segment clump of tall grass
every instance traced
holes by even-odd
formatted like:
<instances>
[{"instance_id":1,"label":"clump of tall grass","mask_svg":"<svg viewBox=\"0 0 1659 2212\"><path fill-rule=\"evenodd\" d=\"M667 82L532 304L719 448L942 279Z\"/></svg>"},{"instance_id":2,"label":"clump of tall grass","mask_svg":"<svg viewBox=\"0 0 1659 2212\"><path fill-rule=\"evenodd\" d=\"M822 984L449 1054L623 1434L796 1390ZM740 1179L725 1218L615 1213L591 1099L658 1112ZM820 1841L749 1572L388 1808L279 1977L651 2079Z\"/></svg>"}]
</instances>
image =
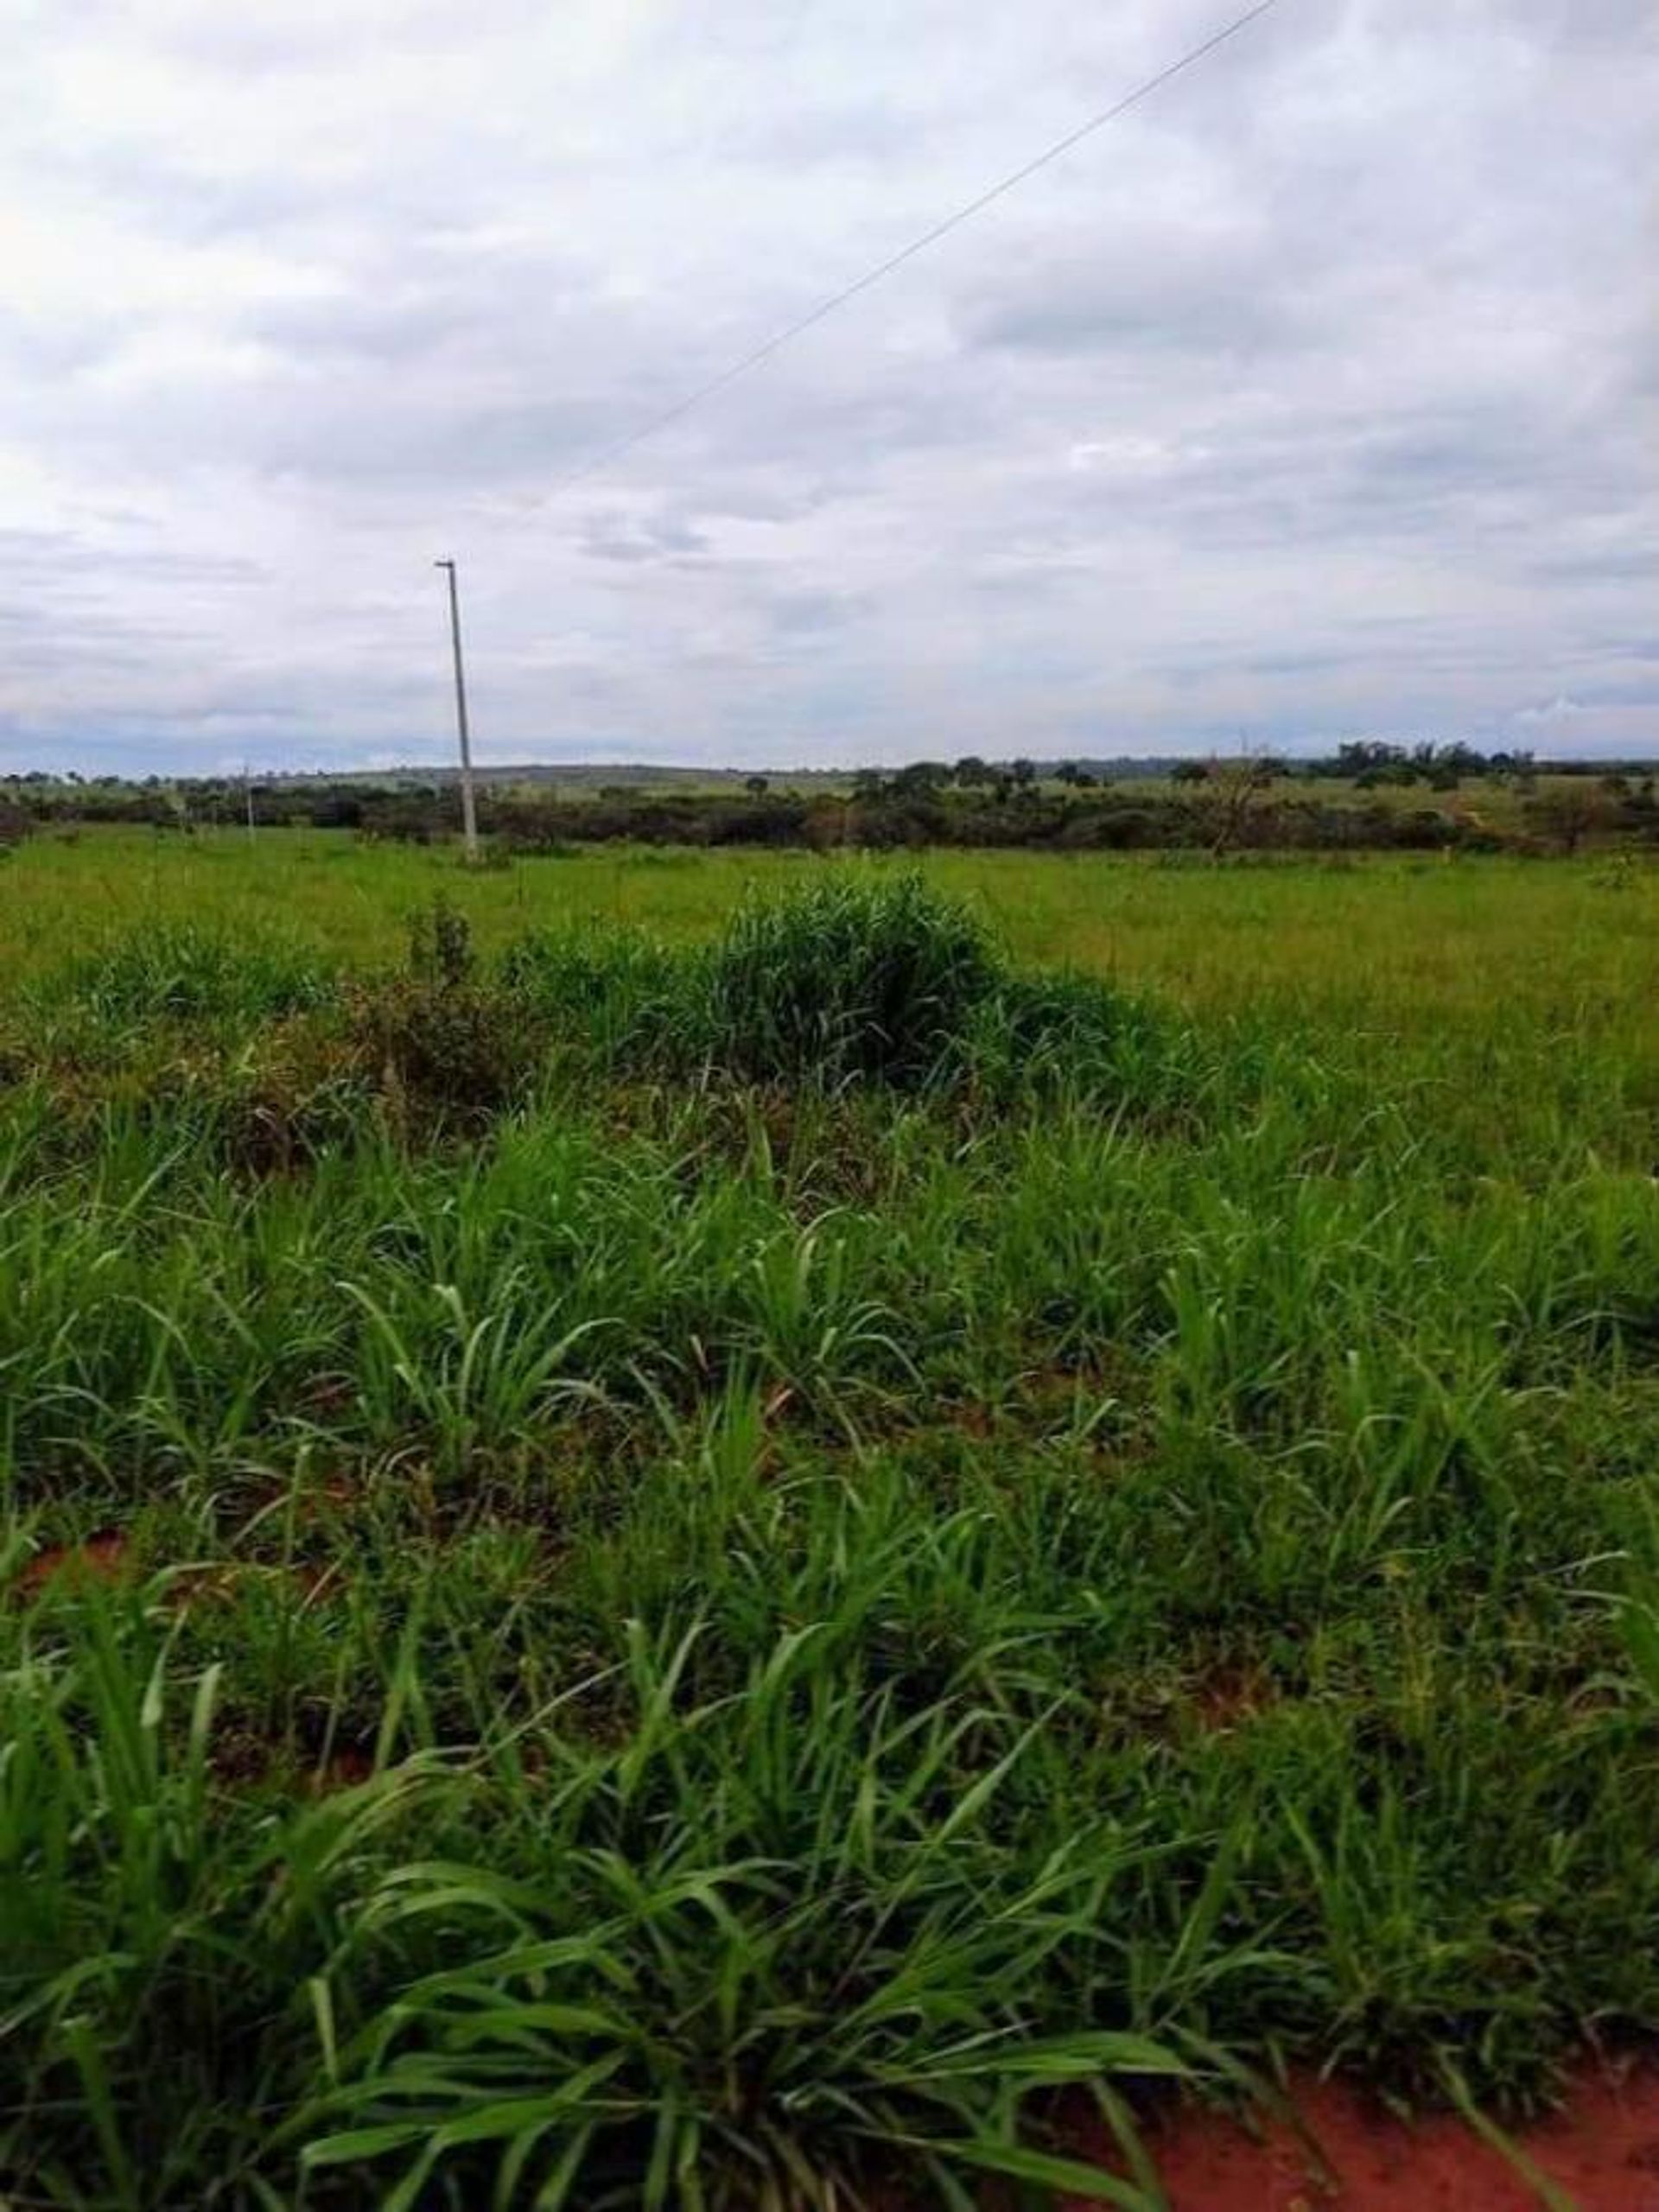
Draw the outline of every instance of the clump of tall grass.
<instances>
[{"instance_id":1,"label":"clump of tall grass","mask_svg":"<svg viewBox=\"0 0 1659 2212\"><path fill-rule=\"evenodd\" d=\"M39 1636L12 1629L0 1679L0 2178L16 2202L98 2205L140 2212L188 2202L257 2203L247 2176L269 2129L260 2115L285 2109L305 2094L312 2041L296 2016L292 1993L340 1943L353 1881L384 1859L368 1847L401 1796L397 1777L313 1807L271 1809L219 1789L214 1770L220 1666L187 1677L137 1594L86 1588Z\"/></svg>"},{"instance_id":2,"label":"clump of tall grass","mask_svg":"<svg viewBox=\"0 0 1659 2212\"><path fill-rule=\"evenodd\" d=\"M710 1055L735 1075L759 1081L810 1081L829 1084L875 1078L898 1087L920 1087L940 1071L999 980L1000 966L986 929L969 910L929 888L919 874L836 874L782 899L751 899L741 907L705 966Z\"/></svg>"},{"instance_id":3,"label":"clump of tall grass","mask_svg":"<svg viewBox=\"0 0 1659 2212\"><path fill-rule=\"evenodd\" d=\"M1036 1753L1037 1732L966 1698L945 1696L908 1709L896 1686L824 1663L830 1625L807 1624L758 1649L737 1693L702 1702L686 1686L699 1628L654 1634L633 1622L622 1673L634 1723L620 1749L548 1737L531 1831L529 1793L506 1813L514 1872L452 1865L395 1869L365 1915L366 1945L436 1923L443 1929L442 1964L403 1983L340 2052L339 2082L301 2122L311 2169L384 2170L387 2206L415 2206L446 2181L460 2201L591 2208L697 2206L732 2212L856 2203L882 2171L932 2180L935 2202L967 2203L967 2181L988 2172L1136 2206L1140 2195L1046 2145L1043 2103L1058 2086L1180 2073L1172 2049L1143 2035L1090 2023L1076 1966L1096 1948L1103 1906L1138 1880L1145 1853L1120 1824L1090 1821L1060 1841L1020 1802L1020 1770ZM1068 1947L1077 1954L1062 1997L1051 1963Z\"/></svg>"},{"instance_id":4,"label":"clump of tall grass","mask_svg":"<svg viewBox=\"0 0 1659 2212\"><path fill-rule=\"evenodd\" d=\"M639 932L609 929L533 932L507 951L500 969L504 984L559 1036L615 1065L675 1076L709 1075L739 1082L831 1089L864 1081L913 1090L944 1074L960 1054L976 1012L997 987L1002 968L983 926L967 909L930 889L918 875L841 872L810 886L747 899L709 948L669 948Z\"/></svg>"},{"instance_id":5,"label":"clump of tall grass","mask_svg":"<svg viewBox=\"0 0 1659 2212\"><path fill-rule=\"evenodd\" d=\"M268 1020L324 1003L333 994L336 981L328 965L310 947L277 933L233 933L215 926L163 919L130 931L93 951L79 955L34 988L32 1003L55 1014L73 1007L118 1027L161 1019L190 1022L236 1019L251 1024Z\"/></svg>"},{"instance_id":6,"label":"clump of tall grass","mask_svg":"<svg viewBox=\"0 0 1659 2212\"><path fill-rule=\"evenodd\" d=\"M950 1073L995 1100L1074 1098L1099 1105L1129 1100L1151 1109L1184 1094L1194 1083L1192 1030L1093 976L1067 973L1027 976L1004 972L976 1007L950 1058Z\"/></svg>"},{"instance_id":7,"label":"clump of tall grass","mask_svg":"<svg viewBox=\"0 0 1659 2212\"><path fill-rule=\"evenodd\" d=\"M504 986L550 1033L613 1069L788 1088L839 1091L855 1084L925 1094L967 1084L998 1100L1042 1090L1097 1095L1149 1091L1173 1073L1165 1023L1105 983L1085 976L1025 977L1011 972L989 931L971 909L931 888L920 875L860 868L747 899L709 948L671 949L641 933L612 929L534 932L508 950L500 971Z\"/></svg>"},{"instance_id":8,"label":"clump of tall grass","mask_svg":"<svg viewBox=\"0 0 1659 2212\"><path fill-rule=\"evenodd\" d=\"M643 931L614 925L588 925L528 931L506 949L499 969L502 985L527 1016L546 1032L591 1055L602 1066L621 1069L661 1066L689 1071L702 1056L705 1043L697 995L691 982L700 955L666 945Z\"/></svg>"},{"instance_id":9,"label":"clump of tall grass","mask_svg":"<svg viewBox=\"0 0 1659 2212\"><path fill-rule=\"evenodd\" d=\"M1057 2088L1181 2073L1168 2044L1092 2017L1084 1961L1100 1956L1108 1902L1132 1903L1148 1860L1144 1841L1117 1819L1052 1820L1046 1798L1064 1770L1033 1727L957 1687L921 1700L843 1650L833 1621L759 1637L734 1690L704 1698L692 1687L701 1624L628 1623L613 1676L626 1733L598 1742L549 1715L531 1727L480 1711L483 1741L397 1758L397 1736L425 1727L436 1645L405 1636L372 1771L310 1803L224 1759L223 1668L189 1674L142 1592L80 1589L50 1606L0 1674L9 1751L0 1781L0 2171L24 2201L102 2204L137 2212L211 2199L235 2205L492 2202L508 2208L702 2205L715 2212L854 2203L871 2179L910 2177L950 2207L984 2173L1141 2206L1138 2192L1063 2154L1047 2107Z\"/></svg>"},{"instance_id":10,"label":"clump of tall grass","mask_svg":"<svg viewBox=\"0 0 1659 2212\"><path fill-rule=\"evenodd\" d=\"M33 995L42 1020L20 1030L15 1054L26 1072L33 1052L105 1068L161 1103L184 1097L199 1122L221 1091L226 1148L234 1160L287 1163L348 1136L352 1113L378 1105L404 1135L479 1130L530 1093L554 1052L601 1074L836 1092L856 1085L931 1095L964 1085L996 1102L1040 1092L1151 1096L1173 1077L1166 1027L1103 982L1082 977L1031 979L1012 974L980 918L912 874L859 868L746 902L710 947L668 947L636 931L601 926L528 932L492 963L476 957L465 917L442 899L415 912L404 965L371 978L336 978L296 944L172 925L144 929L74 963Z\"/></svg>"}]
</instances>

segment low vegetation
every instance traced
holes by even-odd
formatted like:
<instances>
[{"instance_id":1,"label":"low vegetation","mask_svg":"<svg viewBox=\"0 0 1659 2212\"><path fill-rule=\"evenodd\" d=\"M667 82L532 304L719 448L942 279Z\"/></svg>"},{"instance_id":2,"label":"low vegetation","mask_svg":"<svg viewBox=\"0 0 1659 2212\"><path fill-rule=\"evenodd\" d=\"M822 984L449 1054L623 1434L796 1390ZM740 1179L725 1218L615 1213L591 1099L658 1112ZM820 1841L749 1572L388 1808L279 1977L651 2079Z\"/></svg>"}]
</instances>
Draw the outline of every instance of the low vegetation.
<instances>
[{"instance_id":1,"label":"low vegetation","mask_svg":"<svg viewBox=\"0 0 1659 2212\"><path fill-rule=\"evenodd\" d=\"M1636 2042L1659 2022L1659 1256L1652 876L1624 866L1460 861L1421 871L985 872L976 900L881 863L790 861L733 904L715 860L635 866L662 925L600 916L592 863L468 876L436 855L394 951L409 856L321 853L276 927L238 903L276 861L230 843L176 894L145 843L15 858L16 982L0 1015L0 2177L16 2204L124 2208L970 2205L998 2186L1152 2206L1138 2116L1174 2079L1237 2094L1302 2056L1417 2097L1465 2090L1499 2113L1541 2102L1578 2050ZM53 885L108 872L105 915L64 942ZM1114 899L1115 974L1063 965ZM1015 963L983 913L991 894L1048 964ZM1096 2109L1123 2153L1109 2176L1078 2154ZM1370 902L1378 957L1338 918ZM525 884L585 887L539 910Z\"/></svg>"},{"instance_id":2,"label":"low vegetation","mask_svg":"<svg viewBox=\"0 0 1659 2212\"><path fill-rule=\"evenodd\" d=\"M963 848L984 850L1232 852L1372 851L1572 854L1584 847L1649 849L1659 842L1659 799L1650 764L1580 761L1539 765L1527 753L1482 754L1465 744L1401 746L1357 740L1327 759L1294 761L1255 753L1136 763L919 761L896 770L741 776L734 771L482 771L478 819L496 855L554 855L615 844L813 850ZM0 779L0 846L46 827L73 834L78 824L143 825L180 835L227 826L352 831L372 839L425 845L456 838L462 817L454 776L409 771L385 779L312 775L245 784L228 779L59 781L41 774Z\"/></svg>"}]
</instances>

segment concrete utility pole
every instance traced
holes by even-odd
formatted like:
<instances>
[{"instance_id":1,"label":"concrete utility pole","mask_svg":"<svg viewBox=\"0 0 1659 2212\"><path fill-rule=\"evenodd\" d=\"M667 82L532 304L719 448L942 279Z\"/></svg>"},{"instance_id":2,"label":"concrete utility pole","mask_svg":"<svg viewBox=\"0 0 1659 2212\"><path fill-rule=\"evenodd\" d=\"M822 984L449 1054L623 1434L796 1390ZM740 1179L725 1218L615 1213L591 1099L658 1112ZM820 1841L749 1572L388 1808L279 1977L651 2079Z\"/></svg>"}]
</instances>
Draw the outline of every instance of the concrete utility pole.
<instances>
[{"instance_id":1,"label":"concrete utility pole","mask_svg":"<svg viewBox=\"0 0 1659 2212\"><path fill-rule=\"evenodd\" d=\"M460 758L460 774L465 858L470 862L478 860L479 849L459 608L456 563L452 559L440 559L433 564L448 573Z\"/></svg>"}]
</instances>

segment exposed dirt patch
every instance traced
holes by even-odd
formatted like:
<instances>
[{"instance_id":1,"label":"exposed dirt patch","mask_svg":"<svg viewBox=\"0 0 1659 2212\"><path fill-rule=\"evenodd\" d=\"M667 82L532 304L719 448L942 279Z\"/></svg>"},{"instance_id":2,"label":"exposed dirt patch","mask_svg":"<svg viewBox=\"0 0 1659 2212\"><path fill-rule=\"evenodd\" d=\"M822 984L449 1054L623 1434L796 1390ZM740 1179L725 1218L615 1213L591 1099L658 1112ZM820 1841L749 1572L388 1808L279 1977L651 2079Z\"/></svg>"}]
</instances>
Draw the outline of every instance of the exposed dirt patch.
<instances>
[{"instance_id":1,"label":"exposed dirt patch","mask_svg":"<svg viewBox=\"0 0 1659 2212\"><path fill-rule=\"evenodd\" d=\"M1191 1715L1201 1732L1214 1733L1232 1730L1256 1718L1278 1701L1278 1691L1265 1673L1254 1663L1220 1664L1201 1678L1192 1688Z\"/></svg>"},{"instance_id":2,"label":"exposed dirt patch","mask_svg":"<svg viewBox=\"0 0 1659 2212\"><path fill-rule=\"evenodd\" d=\"M212 1764L214 1777L225 1789L277 1788L294 1796L321 1798L367 1783L378 1770L372 1745L349 1740L312 1752L302 1745L273 1738L255 1726L234 1723L219 1732L213 1747Z\"/></svg>"},{"instance_id":3,"label":"exposed dirt patch","mask_svg":"<svg viewBox=\"0 0 1659 2212\"><path fill-rule=\"evenodd\" d=\"M78 1543L47 1547L29 1559L13 1584L13 1594L26 1600L54 1583L83 1587L92 1584L114 1585L129 1579L137 1572L137 1565L127 1535L118 1529L99 1529Z\"/></svg>"},{"instance_id":4,"label":"exposed dirt patch","mask_svg":"<svg viewBox=\"0 0 1659 2212\"><path fill-rule=\"evenodd\" d=\"M301 1783L305 1794L321 1798L341 1789L357 1787L371 1780L378 1770L372 1748L364 1744L345 1743L337 1746L306 1770Z\"/></svg>"},{"instance_id":5,"label":"exposed dirt patch","mask_svg":"<svg viewBox=\"0 0 1659 2212\"><path fill-rule=\"evenodd\" d=\"M1173 2110L1148 2132L1147 2143L1160 2171L1171 2212L1537 2212L1552 2201L1457 2116L1437 2113L1407 2125L1349 2086L1303 2080L1293 2085L1292 2099L1308 2139L1284 2123L1263 2121L1257 2134L1223 2114L1186 2106ZM1542 2177L1578 2212L1659 2212L1659 2067L1581 2078L1560 2112L1510 2138Z\"/></svg>"}]
</instances>

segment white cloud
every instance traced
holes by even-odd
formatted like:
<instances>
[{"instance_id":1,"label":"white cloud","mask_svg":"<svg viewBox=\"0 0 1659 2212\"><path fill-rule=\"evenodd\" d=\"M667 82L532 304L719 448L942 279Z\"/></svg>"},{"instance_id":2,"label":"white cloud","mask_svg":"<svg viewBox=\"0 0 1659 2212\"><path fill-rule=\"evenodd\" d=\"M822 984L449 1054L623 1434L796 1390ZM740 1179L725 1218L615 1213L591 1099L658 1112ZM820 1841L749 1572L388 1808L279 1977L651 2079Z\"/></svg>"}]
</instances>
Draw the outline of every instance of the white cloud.
<instances>
[{"instance_id":1,"label":"white cloud","mask_svg":"<svg viewBox=\"0 0 1659 2212\"><path fill-rule=\"evenodd\" d=\"M1129 0L1110 10L869 0L597 0L252 4L111 3L29 14L11 36L14 95L0 132L0 484L9 583L0 627L0 765L211 766L248 743L267 761L429 757L447 742L446 641L432 556L461 556L480 746L486 757L625 754L776 760L1205 745L1239 728L1288 745L1361 729L1659 749L1659 312L1649 177L1659 48L1642 0L1295 0L766 365L595 478L550 498L560 477L1215 26L1211 0Z\"/></svg>"}]
</instances>

